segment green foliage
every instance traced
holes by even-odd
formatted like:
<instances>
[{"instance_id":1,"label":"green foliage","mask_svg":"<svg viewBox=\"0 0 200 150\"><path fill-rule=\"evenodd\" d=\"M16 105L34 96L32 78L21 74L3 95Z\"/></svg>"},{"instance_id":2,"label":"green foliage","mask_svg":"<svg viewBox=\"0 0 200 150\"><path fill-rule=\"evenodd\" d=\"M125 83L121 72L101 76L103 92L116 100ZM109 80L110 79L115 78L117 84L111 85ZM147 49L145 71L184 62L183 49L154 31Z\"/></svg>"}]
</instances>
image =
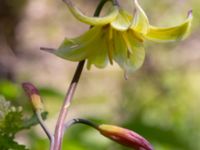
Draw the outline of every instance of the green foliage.
<instances>
[{"instance_id":1,"label":"green foliage","mask_svg":"<svg viewBox=\"0 0 200 150\"><path fill-rule=\"evenodd\" d=\"M2 96L3 94L6 99L10 99L10 100L14 99L19 96L20 92L19 93L20 89L19 86L12 82L7 80L0 80L0 93Z\"/></svg>"},{"instance_id":2,"label":"green foliage","mask_svg":"<svg viewBox=\"0 0 200 150\"><path fill-rule=\"evenodd\" d=\"M3 150L27 150L24 145L20 145L16 142L15 141L15 137L16 133L20 132L21 130L29 128L34 125L38 124L38 121L36 116L34 115L28 118L24 118L23 115L22 107L18 107L12 106L10 102L5 100L3 97L0 97L0 144L1 142L0 149ZM42 115L44 119L46 118L47 114L47 112L44 112Z\"/></svg>"},{"instance_id":3,"label":"green foliage","mask_svg":"<svg viewBox=\"0 0 200 150\"><path fill-rule=\"evenodd\" d=\"M5 100L3 97L0 97L0 144L1 142L0 149L3 150L9 150L7 149L16 150L26 150L25 146L20 145L16 142L14 140L15 134L20 131L23 127L22 107L16 107L12 106L10 102Z\"/></svg>"},{"instance_id":4,"label":"green foliage","mask_svg":"<svg viewBox=\"0 0 200 150\"><path fill-rule=\"evenodd\" d=\"M3 150L29 150L23 145L21 145L14 141L14 139L9 136L5 135L0 135L0 144L1 142L0 149Z\"/></svg>"},{"instance_id":5,"label":"green foliage","mask_svg":"<svg viewBox=\"0 0 200 150\"><path fill-rule=\"evenodd\" d=\"M200 141L199 96L199 79L200 75L198 62L195 62L195 58L198 58L198 39L200 20L200 1L196 0L186 1L156 1L156 5L150 1L140 0L150 18L150 22L158 26L173 25L178 21L180 22L185 15L184 13L189 9L193 9L194 14L193 29L193 35L187 40L178 46L174 44L162 46L158 44L149 45L146 53L151 52L147 56L148 65L141 68L146 72L137 73L129 76L128 82L118 78L122 74L114 70L92 72L93 70L84 77L80 83L77 98L73 103L74 112L79 112L80 108L87 110L87 115L95 117L93 118L105 119L101 122L116 123L123 126L138 132L151 141L156 150L196 150L200 149L199 139ZM99 150L103 149L108 150L129 150L108 140L104 140L98 136L97 132L82 126L77 126L69 129L64 141L63 149L76 150ZM26 97L21 97L22 93L19 85L10 81L0 80L0 94L14 103L25 106L23 110L31 112L31 108ZM36 65L42 66L41 56L30 54L26 52L27 57L20 57L20 62L24 62L31 67L38 68L30 73L30 69L22 65L24 72L18 71L16 80L35 80L39 79L38 83L44 79L39 73L41 68ZM53 23L53 29L49 22L52 16L50 15L42 19L44 26L39 26L37 21L29 21L30 24L24 23L19 29L27 28L31 29L27 34L31 32L36 31L35 36L31 40L38 39L38 35L37 31L41 31L48 35L54 33L55 39L50 36L44 37L50 39L50 43L59 39L57 35L61 25L56 26ZM61 101L64 96L64 92L60 95L58 91L50 89L46 88L40 88L40 92L44 99L47 106L51 112L52 117L56 116ZM30 131L24 138L30 139L31 149L36 150L47 149L49 142L36 132ZM0 136L0 150L17 149L25 149L24 146L19 145L8 134ZM52 9L46 9L47 13L57 12L61 17L57 17L57 22L62 24L66 22L65 18L66 10L65 5L58 11L57 2L49 1L47 7ZM55 61L49 61L48 65L55 69L55 78L50 78L52 84L61 87L66 86L67 82L61 85L56 84L56 78L70 76L72 71L67 70L67 74L59 74L61 69L55 65ZM28 128L37 123L37 119L34 115L28 118L23 118L22 128L18 124L16 129L13 129L13 125L7 124L12 130L12 132L18 132L23 128ZM113 96L112 92L116 92L120 93L113 103L109 103L109 108L113 113L98 113L104 111L100 105L112 100ZM73 20L68 19L67 27L64 25L66 32L70 32L74 29L80 28L80 24L73 24ZM15 119L20 122L20 112L15 118L11 112L7 120ZM5 106L0 105L0 125L2 122L2 113ZM114 91L111 86L114 82L118 83L119 79L121 83L115 85L118 90ZM35 48L35 42L29 42L30 49ZM27 41L20 38L21 45L27 45ZM90 8L91 6L80 1L80 5L88 6L84 8ZM12 67L21 69L17 62ZM45 77L49 77L49 72L45 70L41 72L47 72ZM27 63L27 58L33 58L35 63L29 59ZM148 56L151 57L152 62L149 63ZM102 95L95 94L102 90ZM157 65L151 69L152 63ZM31 5L31 10L34 9L35 5ZM31 14L27 19L33 19ZM162 74L156 71L162 69ZM109 96L107 96L105 91L109 91ZM176 72L182 68L183 70L179 73ZM39 87L44 86L42 81ZM40 29L35 31L35 26ZM176 61L169 59L174 57ZM1 12L6 12L4 8ZM80 33L77 30L76 35ZM180 5L180 9L176 8ZM49 25L47 29L46 23ZM106 82L108 86L104 86ZM85 116L84 112L81 116ZM94 109L88 109L94 107Z\"/></svg>"},{"instance_id":6,"label":"green foliage","mask_svg":"<svg viewBox=\"0 0 200 150\"><path fill-rule=\"evenodd\" d=\"M166 72L162 70L155 73L153 73L149 69L149 74L144 70L137 76L131 80L129 80L129 84L125 83L122 89L122 99L120 107L121 113L123 110L123 113L119 115L125 116L121 124L126 127L130 129L134 130L145 137L150 140L156 149L165 150L178 150L199 149L197 140L199 135L198 128L196 128L197 124L195 116L191 117L188 113L194 111L192 107L191 109L191 104L194 98L193 91L189 88L188 79L188 75L183 73L183 71L179 70L180 71L174 70ZM192 132L196 129L196 135Z\"/></svg>"},{"instance_id":7,"label":"green foliage","mask_svg":"<svg viewBox=\"0 0 200 150\"><path fill-rule=\"evenodd\" d=\"M43 98L44 97L47 96L45 97L50 97L62 99L64 96L61 92L55 89L54 89L47 87L41 87L43 88L39 88L40 94L41 94Z\"/></svg>"}]
</instances>

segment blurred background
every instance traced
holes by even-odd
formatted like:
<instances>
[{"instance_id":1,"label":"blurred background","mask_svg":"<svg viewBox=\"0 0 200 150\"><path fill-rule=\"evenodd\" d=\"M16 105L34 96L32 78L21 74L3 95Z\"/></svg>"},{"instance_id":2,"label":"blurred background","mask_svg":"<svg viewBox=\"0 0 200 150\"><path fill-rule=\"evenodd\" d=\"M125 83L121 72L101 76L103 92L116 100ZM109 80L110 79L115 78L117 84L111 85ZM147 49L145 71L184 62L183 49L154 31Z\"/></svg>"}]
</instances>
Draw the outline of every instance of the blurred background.
<instances>
[{"instance_id":1,"label":"blurred background","mask_svg":"<svg viewBox=\"0 0 200 150\"><path fill-rule=\"evenodd\" d=\"M158 1L154 0L140 0L140 2L150 20L151 24L159 26L166 26L177 25L186 18L188 10L192 9L194 14L194 18L191 35L185 40L180 42L161 44L150 42L145 42L146 52L146 59L142 68L133 74L129 75L129 79L126 81L123 76L123 72L117 65L109 66L104 69L98 69L94 67L90 70L84 70L69 113L68 119L80 117L89 119L99 123L114 124L128 128L139 133L149 140L154 146L156 150L196 150L200 149L200 90L200 0L162 0ZM47 121L47 125L53 131L58 113L77 63L66 61L55 56L39 50L41 46L56 48L59 46L65 37L69 38L78 36L88 29L88 26L76 20L71 14L63 2L54 0L20 0L16 1L2 0L0 2L0 95L11 101L15 105L19 105L23 107L25 115L29 115L32 113L27 98L21 88L21 83L25 81L31 82L39 88L45 104L46 109L49 113ZM125 148L101 136L94 130L82 125L76 125L68 130L66 134L63 146L63 150L129 150ZM38 125L28 130L23 131L17 134L16 139L19 143L25 144L32 150L48 149L48 142L43 132ZM74 3L86 14L91 16L99 0L74 0ZM132 7L129 0L121 0L121 3L126 9L131 11Z\"/></svg>"}]
</instances>

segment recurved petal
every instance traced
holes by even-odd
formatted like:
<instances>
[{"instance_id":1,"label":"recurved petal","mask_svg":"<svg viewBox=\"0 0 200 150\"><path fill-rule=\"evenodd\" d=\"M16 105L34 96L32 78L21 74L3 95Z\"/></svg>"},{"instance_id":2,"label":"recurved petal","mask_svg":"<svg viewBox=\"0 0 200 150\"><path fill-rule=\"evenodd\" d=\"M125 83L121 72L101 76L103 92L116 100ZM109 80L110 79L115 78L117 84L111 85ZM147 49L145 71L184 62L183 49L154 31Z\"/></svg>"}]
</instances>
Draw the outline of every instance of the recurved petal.
<instances>
[{"instance_id":1,"label":"recurved petal","mask_svg":"<svg viewBox=\"0 0 200 150\"><path fill-rule=\"evenodd\" d=\"M102 17L89 17L85 15L79 10L74 6L70 0L64 0L64 1L67 5L72 14L80 21L90 25L100 25L100 26L108 24L114 20L117 16L119 12L118 7L116 4L113 4L113 6L111 10L106 16Z\"/></svg>"},{"instance_id":2,"label":"recurved petal","mask_svg":"<svg viewBox=\"0 0 200 150\"><path fill-rule=\"evenodd\" d=\"M136 11L132 24L130 28L137 32L142 34L146 34L148 32L149 26L149 22L147 17L144 11L141 7L138 2L138 0L134 0L135 8L136 6Z\"/></svg>"},{"instance_id":3,"label":"recurved petal","mask_svg":"<svg viewBox=\"0 0 200 150\"><path fill-rule=\"evenodd\" d=\"M127 30L130 26L131 24L131 22L133 18L128 12L122 9L118 11L120 12L119 13L115 20L111 23L111 25L114 29L118 30L123 31Z\"/></svg>"},{"instance_id":4,"label":"recurved petal","mask_svg":"<svg viewBox=\"0 0 200 150\"><path fill-rule=\"evenodd\" d=\"M85 33L79 37L78 38L70 39L65 39L59 48L55 53L58 56L71 61L80 61L84 59L88 56L89 51L93 51L95 46L94 43L96 39L97 39L101 32L102 27L93 27L93 28L89 30Z\"/></svg>"},{"instance_id":5,"label":"recurved petal","mask_svg":"<svg viewBox=\"0 0 200 150\"><path fill-rule=\"evenodd\" d=\"M145 35L146 39L147 39L158 42L166 42L175 41L183 39L187 36L189 32L191 27L192 18L192 11L189 11L187 19L182 23L176 26L167 28L162 28L151 26L150 27L149 32Z\"/></svg>"},{"instance_id":6,"label":"recurved petal","mask_svg":"<svg viewBox=\"0 0 200 150\"><path fill-rule=\"evenodd\" d=\"M143 41L136 36L135 35L134 31L130 30L123 34L125 35L121 35L119 32L115 32L114 39L115 46L114 55L113 54L114 59L125 71L126 72L132 72L140 68L144 61L145 56L145 52L144 48ZM127 37L124 37L125 36Z\"/></svg>"}]
</instances>

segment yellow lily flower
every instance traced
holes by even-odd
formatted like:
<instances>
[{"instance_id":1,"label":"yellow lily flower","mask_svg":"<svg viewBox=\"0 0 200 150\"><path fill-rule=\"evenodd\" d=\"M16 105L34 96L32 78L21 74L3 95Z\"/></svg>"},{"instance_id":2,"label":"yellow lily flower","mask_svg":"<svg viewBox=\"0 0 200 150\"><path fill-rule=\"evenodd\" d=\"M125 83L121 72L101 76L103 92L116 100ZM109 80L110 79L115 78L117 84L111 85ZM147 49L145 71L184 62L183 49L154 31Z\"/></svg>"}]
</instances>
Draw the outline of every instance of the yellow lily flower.
<instances>
[{"instance_id":1,"label":"yellow lily flower","mask_svg":"<svg viewBox=\"0 0 200 150\"><path fill-rule=\"evenodd\" d=\"M188 34L191 26L192 18L192 13L193 12L189 11L187 19L182 23L176 26L165 28L161 28L150 25L147 17L145 13L139 4L137 0L134 0L135 9L136 9L134 16L122 8L113 0L112 10L106 16L102 17L89 17L84 15L77 9L74 6L69 0L64 0L72 14L80 21L93 26L92 28L82 35L76 38L70 39L66 38L58 49L59 50L52 52L58 56L71 61L76 61L87 60L87 68L90 69L92 64L99 68L104 68L108 62L113 65L113 61L117 62L120 67L129 72L135 71L137 69L143 64L145 56L144 43L145 40L149 40L157 42L167 42L180 40L185 38Z\"/></svg>"}]
</instances>

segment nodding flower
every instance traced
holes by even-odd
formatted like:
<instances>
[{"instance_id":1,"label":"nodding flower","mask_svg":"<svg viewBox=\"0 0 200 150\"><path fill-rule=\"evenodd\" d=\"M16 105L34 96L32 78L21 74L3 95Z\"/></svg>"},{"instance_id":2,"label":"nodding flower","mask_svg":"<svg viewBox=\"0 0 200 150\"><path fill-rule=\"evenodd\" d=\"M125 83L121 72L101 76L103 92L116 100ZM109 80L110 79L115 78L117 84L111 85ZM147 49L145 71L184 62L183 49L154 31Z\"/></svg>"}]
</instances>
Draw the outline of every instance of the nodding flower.
<instances>
[{"instance_id":1,"label":"nodding flower","mask_svg":"<svg viewBox=\"0 0 200 150\"><path fill-rule=\"evenodd\" d=\"M51 50L46 50L62 58L72 61L76 61L87 60L87 68L90 69L92 65L94 65L99 68L104 68L108 63L112 64L115 62L126 72L132 72L136 70L141 67L144 61L145 56L144 41L147 40L158 42L168 42L181 40L185 38L189 33L193 16L192 15L192 11L188 11L188 16L185 21L175 26L165 28L161 27L157 27L150 25L149 21L144 11L139 4L138 0L134 0L135 12L132 14L120 7L116 0L109 1L107 2L112 2L112 7L110 11L106 16L100 17L90 17L86 16L79 10L78 10L70 0L64 0L72 14L80 21L93 26L92 28L82 35L76 38L71 39L65 38L58 50L53 51Z\"/></svg>"}]
</instances>

